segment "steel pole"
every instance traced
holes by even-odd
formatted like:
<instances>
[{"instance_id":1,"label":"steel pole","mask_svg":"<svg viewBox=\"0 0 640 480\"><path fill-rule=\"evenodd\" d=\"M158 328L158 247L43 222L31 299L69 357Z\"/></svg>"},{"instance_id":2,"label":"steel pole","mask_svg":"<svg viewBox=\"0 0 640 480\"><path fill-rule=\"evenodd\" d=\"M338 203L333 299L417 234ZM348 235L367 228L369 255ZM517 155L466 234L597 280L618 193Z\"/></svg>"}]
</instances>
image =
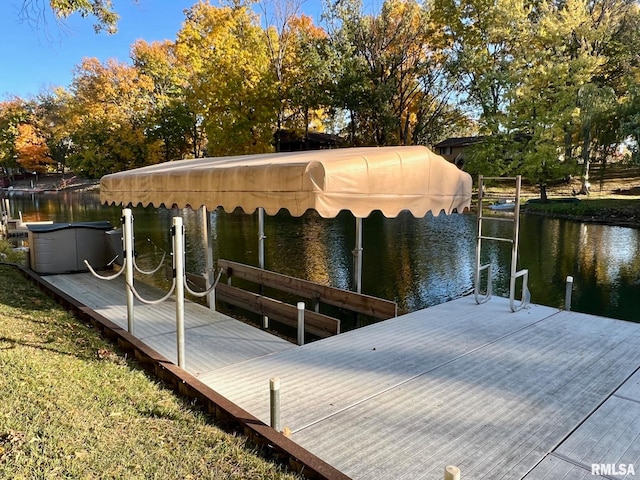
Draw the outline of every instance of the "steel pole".
<instances>
[{"instance_id":1,"label":"steel pole","mask_svg":"<svg viewBox=\"0 0 640 480\"><path fill-rule=\"evenodd\" d=\"M355 290L357 293L361 293L362 271L362 231L363 219L360 217L356 217L355 230L355 238L356 244L355 248L353 252L354 258L354 278Z\"/></svg>"},{"instance_id":2,"label":"steel pole","mask_svg":"<svg viewBox=\"0 0 640 480\"><path fill-rule=\"evenodd\" d=\"M128 332L135 336L134 313L134 296L131 287L134 282L134 266L133 262L134 256L134 245L133 222L132 210L127 208L123 210L123 245L125 260L126 295Z\"/></svg>"},{"instance_id":3,"label":"steel pole","mask_svg":"<svg viewBox=\"0 0 640 480\"><path fill-rule=\"evenodd\" d=\"M181 217L173 217L173 225L172 232L173 236L174 264L174 273L176 280L175 294L176 298L176 320L177 342L177 359L179 367L185 368L185 356L184 317L184 235L183 222Z\"/></svg>"}]
</instances>

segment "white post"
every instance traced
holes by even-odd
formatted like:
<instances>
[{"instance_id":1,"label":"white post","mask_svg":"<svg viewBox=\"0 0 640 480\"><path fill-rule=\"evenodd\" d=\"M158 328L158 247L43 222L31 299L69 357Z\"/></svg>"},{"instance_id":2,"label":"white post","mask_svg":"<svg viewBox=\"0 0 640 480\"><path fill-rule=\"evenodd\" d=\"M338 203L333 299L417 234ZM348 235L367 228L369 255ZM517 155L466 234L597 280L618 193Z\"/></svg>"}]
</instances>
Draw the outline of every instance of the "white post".
<instances>
[{"instance_id":1,"label":"white post","mask_svg":"<svg viewBox=\"0 0 640 480\"><path fill-rule=\"evenodd\" d=\"M572 276L567 276L566 279L565 300L564 309L568 311L572 310L571 309L571 304L572 292L573 282L574 280Z\"/></svg>"},{"instance_id":2,"label":"white post","mask_svg":"<svg viewBox=\"0 0 640 480\"><path fill-rule=\"evenodd\" d=\"M264 269L265 267L265 254L264 241L266 237L264 233L264 208L259 206L258 211L258 256L259 268ZM267 316L263 316L263 328L267 329L269 326L269 319ZM262 287L260 287L260 294L262 294Z\"/></svg>"},{"instance_id":3,"label":"white post","mask_svg":"<svg viewBox=\"0 0 640 480\"><path fill-rule=\"evenodd\" d=\"M356 217L356 222L355 237L356 245L353 251L354 259L354 278L355 290L357 293L361 293L362 271L362 225L363 219L359 217Z\"/></svg>"},{"instance_id":4,"label":"white post","mask_svg":"<svg viewBox=\"0 0 640 480\"><path fill-rule=\"evenodd\" d=\"M176 310L177 348L178 367L185 368L184 349L185 349L184 326L184 234L182 217L173 217L173 226L172 230L173 238L174 268L174 273L176 280L175 294Z\"/></svg>"},{"instance_id":5,"label":"white post","mask_svg":"<svg viewBox=\"0 0 640 480\"><path fill-rule=\"evenodd\" d=\"M270 378L270 426L276 430L276 431L280 431L280 380L278 377Z\"/></svg>"},{"instance_id":6,"label":"white post","mask_svg":"<svg viewBox=\"0 0 640 480\"><path fill-rule=\"evenodd\" d=\"M461 474L459 468L455 466L450 465L445 468L444 476L444 480L460 480L460 476Z\"/></svg>"},{"instance_id":7,"label":"white post","mask_svg":"<svg viewBox=\"0 0 640 480\"><path fill-rule=\"evenodd\" d=\"M297 333L298 345L304 345L305 329L304 320L305 302L297 302L297 320L298 324L297 329Z\"/></svg>"},{"instance_id":8,"label":"white post","mask_svg":"<svg viewBox=\"0 0 640 480\"><path fill-rule=\"evenodd\" d=\"M206 206L202 206L201 210L203 225L203 238L205 253L205 269L206 289L210 288L214 280L213 269L213 256L212 247L210 248L211 229L209 212ZM212 290L207 296L207 301L209 308L215 311L216 306L215 301L215 290Z\"/></svg>"},{"instance_id":9,"label":"white post","mask_svg":"<svg viewBox=\"0 0 640 480\"><path fill-rule=\"evenodd\" d=\"M134 244L133 221L132 209L127 208L123 210L123 245L125 260L126 295L128 332L135 336L134 315L134 297L131 287L134 283L134 265L133 261L134 255Z\"/></svg>"}]
</instances>

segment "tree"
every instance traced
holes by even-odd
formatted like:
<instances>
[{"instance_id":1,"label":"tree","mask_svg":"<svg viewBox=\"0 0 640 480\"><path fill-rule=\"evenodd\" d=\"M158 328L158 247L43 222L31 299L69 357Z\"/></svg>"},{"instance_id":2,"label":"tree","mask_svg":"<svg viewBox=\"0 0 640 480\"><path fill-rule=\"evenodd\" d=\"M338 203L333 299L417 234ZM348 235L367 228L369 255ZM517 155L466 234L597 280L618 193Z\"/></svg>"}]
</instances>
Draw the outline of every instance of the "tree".
<instances>
[{"instance_id":1,"label":"tree","mask_svg":"<svg viewBox=\"0 0 640 480\"><path fill-rule=\"evenodd\" d=\"M56 165L58 171L64 172L68 157L72 151L72 142L68 128L68 119L64 116L68 110L67 106L71 99L70 93L60 87L53 91L44 93L37 97L34 117L38 130L45 140L48 148L51 163Z\"/></svg>"},{"instance_id":2,"label":"tree","mask_svg":"<svg viewBox=\"0 0 640 480\"><path fill-rule=\"evenodd\" d=\"M257 5L261 13L267 55L273 77L276 108L275 145L276 151L280 151L280 136L287 113L291 107L291 84L293 79L291 77L296 37L293 21L297 18L301 4L300 0L259 0Z\"/></svg>"},{"instance_id":3,"label":"tree","mask_svg":"<svg viewBox=\"0 0 640 480\"><path fill-rule=\"evenodd\" d=\"M53 163L45 140L32 124L26 123L18 125L18 134L16 138L15 145L17 156L17 163L28 171L45 172L48 165Z\"/></svg>"},{"instance_id":4,"label":"tree","mask_svg":"<svg viewBox=\"0 0 640 480\"><path fill-rule=\"evenodd\" d=\"M97 33L104 31L113 35L117 30L117 22L119 17L113 8L112 0L49 0L46 2L43 0L24 0L20 15L27 20L38 22L43 19L48 6L57 18L64 19L75 13L80 14L83 18L91 16L95 18L94 29Z\"/></svg>"},{"instance_id":5,"label":"tree","mask_svg":"<svg viewBox=\"0 0 640 480\"><path fill-rule=\"evenodd\" d=\"M19 126L27 121L29 114L27 102L17 97L0 103L0 165L4 171L10 168L18 167L17 161L18 155L16 147L16 143L19 133Z\"/></svg>"},{"instance_id":6,"label":"tree","mask_svg":"<svg viewBox=\"0 0 640 480\"><path fill-rule=\"evenodd\" d=\"M530 23L528 7L520 0L437 0L434 5L434 18L444 26L443 31L449 45L452 60L449 64L450 77L463 83L463 99L474 111L482 131L489 134L498 135L504 133L507 121L505 117L509 101L508 95L517 83L519 78L513 70L513 61L519 58L524 45L520 40L519 32L527 30Z\"/></svg>"},{"instance_id":7,"label":"tree","mask_svg":"<svg viewBox=\"0 0 640 480\"><path fill-rule=\"evenodd\" d=\"M160 147L157 141L147 138L145 134L146 122L151 106L152 81L133 67L113 60L108 61L103 65L96 59L83 59L81 66L76 69L71 88L73 99L68 106L69 129L74 148L69 160L70 165L77 171L91 177L101 176L105 174L155 163L161 160Z\"/></svg>"},{"instance_id":8,"label":"tree","mask_svg":"<svg viewBox=\"0 0 640 480\"><path fill-rule=\"evenodd\" d=\"M190 110L195 113L206 134L208 155L259 153L271 150L272 129L277 110L274 92L275 83L271 71L263 33L254 15L244 6L217 8L205 3L198 3L186 12L186 19L176 41L176 52L179 58L187 67L189 72L187 100Z\"/></svg>"},{"instance_id":9,"label":"tree","mask_svg":"<svg viewBox=\"0 0 640 480\"><path fill-rule=\"evenodd\" d=\"M186 157L190 152L194 152L193 157L197 155L201 139L194 127L195 115L189 108L186 97L188 89L187 80L188 76L185 66L180 63L175 50L175 44L169 41L148 43L143 40L139 40L131 47L131 55L134 66L140 74L150 79L153 84L151 99L152 104L147 119L146 133L147 137L161 141L165 161L180 159Z\"/></svg>"},{"instance_id":10,"label":"tree","mask_svg":"<svg viewBox=\"0 0 640 480\"><path fill-rule=\"evenodd\" d=\"M285 66L283 89L286 93L286 108L283 112L281 127L302 131L306 139L310 128L320 131L324 130L324 123L327 117L327 110L331 103L329 94L333 78L332 73L332 66L335 61L334 53L330 47L327 34L323 29L315 26L309 17L303 15L290 20L290 24L292 39L290 51ZM276 150L279 150L278 141L276 137Z\"/></svg>"},{"instance_id":11,"label":"tree","mask_svg":"<svg viewBox=\"0 0 640 480\"><path fill-rule=\"evenodd\" d=\"M357 130L363 143L386 144L408 144L428 141L434 136L430 131L436 124L440 113L453 110L449 103L459 84L446 75L450 59L447 40L441 33L442 27L426 6L412 0L387 0L383 4L379 15L363 15L361 4L357 1L341 3L329 25L337 25L330 35L342 61L334 92L336 107L349 111L351 121L351 136L353 141Z\"/></svg>"}]
</instances>

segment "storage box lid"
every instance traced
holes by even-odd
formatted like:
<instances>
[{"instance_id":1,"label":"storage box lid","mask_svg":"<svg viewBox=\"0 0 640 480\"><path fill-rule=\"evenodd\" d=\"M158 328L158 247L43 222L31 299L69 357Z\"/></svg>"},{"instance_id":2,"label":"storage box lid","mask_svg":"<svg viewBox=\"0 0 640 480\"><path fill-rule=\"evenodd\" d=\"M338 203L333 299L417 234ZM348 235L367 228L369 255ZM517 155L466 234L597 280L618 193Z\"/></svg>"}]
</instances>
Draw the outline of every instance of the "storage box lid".
<instances>
[{"instance_id":1,"label":"storage box lid","mask_svg":"<svg viewBox=\"0 0 640 480\"><path fill-rule=\"evenodd\" d=\"M44 224L40 225L36 224L27 226L30 232L49 232L67 229L78 228L84 228L100 230L111 230L113 227L109 221L95 221L91 222L84 222L62 223Z\"/></svg>"}]
</instances>

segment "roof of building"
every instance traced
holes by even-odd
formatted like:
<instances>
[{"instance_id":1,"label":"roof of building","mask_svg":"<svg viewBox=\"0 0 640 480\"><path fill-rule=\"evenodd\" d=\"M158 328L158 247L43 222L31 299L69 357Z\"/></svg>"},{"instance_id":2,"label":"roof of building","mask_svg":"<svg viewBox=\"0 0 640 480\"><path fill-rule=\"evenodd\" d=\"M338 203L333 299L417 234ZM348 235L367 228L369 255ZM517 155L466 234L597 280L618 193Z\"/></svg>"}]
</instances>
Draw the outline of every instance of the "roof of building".
<instances>
[{"instance_id":1,"label":"roof of building","mask_svg":"<svg viewBox=\"0 0 640 480\"><path fill-rule=\"evenodd\" d=\"M484 138L484 136L471 136L469 137L452 137L444 140L434 145L434 148L449 147L463 147L475 144L481 142Z\"/></svg>"}]
</instances>

